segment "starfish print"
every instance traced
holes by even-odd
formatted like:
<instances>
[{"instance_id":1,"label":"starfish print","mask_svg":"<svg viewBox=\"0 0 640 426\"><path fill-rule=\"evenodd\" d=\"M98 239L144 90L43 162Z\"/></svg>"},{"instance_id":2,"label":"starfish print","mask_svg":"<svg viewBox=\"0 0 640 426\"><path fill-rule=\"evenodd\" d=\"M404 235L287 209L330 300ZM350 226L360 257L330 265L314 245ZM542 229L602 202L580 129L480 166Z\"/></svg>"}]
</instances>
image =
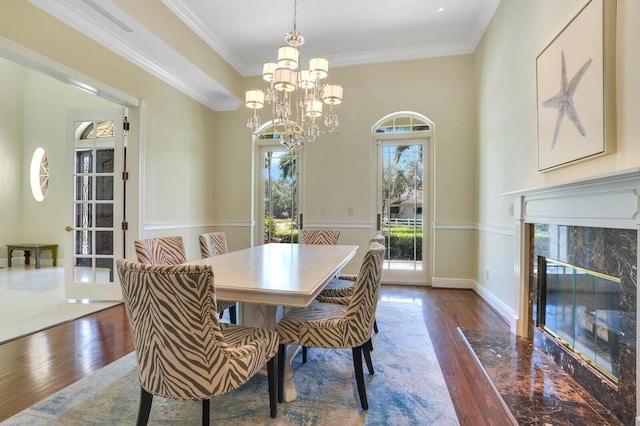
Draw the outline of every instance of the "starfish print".
<instances>
[{"instance_id":1,"label":"starfish print","mask_svg":"<svg viewBox=\"0 0 640 426\"><path fill-rule=\"evenodd\" d=\"M541 104L545 107L558 108L558 113L551 150L555 145L565 113L578 131L581 136L586 137L586 132L583 127L575 107L573 97L577 89L578 84L592 62L591 58L581 67L571 81L567 82L567 74L564 51L561 51L561 91Z\"/></svg>"}]
</instances>

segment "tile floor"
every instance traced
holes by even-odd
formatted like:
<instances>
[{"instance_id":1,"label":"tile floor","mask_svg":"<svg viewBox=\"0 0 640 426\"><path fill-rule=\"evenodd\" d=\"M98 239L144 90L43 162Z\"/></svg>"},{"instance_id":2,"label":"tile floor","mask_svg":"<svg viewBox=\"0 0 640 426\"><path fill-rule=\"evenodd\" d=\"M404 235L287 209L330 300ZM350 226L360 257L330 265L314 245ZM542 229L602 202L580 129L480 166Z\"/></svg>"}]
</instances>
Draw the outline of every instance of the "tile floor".
<instances>
[{"instance_id":1,"label":"tile floor","mask_svg":"<svg viewBox=\"0 0 640 426\"><path fill-rule=\"evenodd\" d=\"M17 265L0 268L0 343L50 326L54 324L70 320L113 305L113 302L68 303L64 296L64 268L42 265L41 269L35 269L35 265Z\"/></svg>"}]
</instances>

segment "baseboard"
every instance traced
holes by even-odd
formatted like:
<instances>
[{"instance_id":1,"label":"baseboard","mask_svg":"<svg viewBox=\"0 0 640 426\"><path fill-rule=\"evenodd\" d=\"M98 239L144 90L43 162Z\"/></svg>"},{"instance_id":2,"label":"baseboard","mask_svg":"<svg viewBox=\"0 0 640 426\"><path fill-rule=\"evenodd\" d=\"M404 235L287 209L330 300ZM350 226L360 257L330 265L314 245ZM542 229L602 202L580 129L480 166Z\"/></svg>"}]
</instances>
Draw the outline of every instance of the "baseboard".
<instances>
[{"instance_id":1,"label":"baseboard","mask_svg":"<svg viewBox=\"0 0 640 426\"><path fill-rule=\"evenodd\" d=\"M479 283L475 282L474 290L491 308L509 324L512 332L516 333L516 328L518 316L511 308L495 296L483 286Z\"/></svg>"},{"instance_id":2,"label":"baseboard","mask_svg":"<svg viewBox=\"0 0 640 426\"><path fill-rule=\"evenodd\" d=\"M478 282L472 279L450 278L444 278L432 277L432 287L437 288L460 289L469 289L473 290L510 326L512 332L516 333L516 326L518 317L512 309L494 295Z\"/></svg>"},{"instance_id":3,"label":"baseboard","mask_svg":"<svg viewBox=\"0 0 640 426\"><path fill-rule=\"evenodd\" d=\"M475 281L470 279L445 278L432 277L432 287L440 288L463 289L475 289Z\"/></svg>"}]
</instances>

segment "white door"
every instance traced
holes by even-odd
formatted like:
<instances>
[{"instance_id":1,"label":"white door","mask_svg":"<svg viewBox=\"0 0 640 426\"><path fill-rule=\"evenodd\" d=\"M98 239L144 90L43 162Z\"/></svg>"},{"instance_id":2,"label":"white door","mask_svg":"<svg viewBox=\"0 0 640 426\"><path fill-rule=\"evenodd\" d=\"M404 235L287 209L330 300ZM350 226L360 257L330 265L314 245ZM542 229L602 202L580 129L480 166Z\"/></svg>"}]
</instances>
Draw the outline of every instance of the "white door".
<instances>
[{"instance_id":1,"label":"white door","mask_svg":"<svg viewBox=\"0 0 640 426\"><path fill-rule=\"evenodd\" d=\"M125 225L124 220L124 175L125 147L123 126L124 109L72 110L68 112L67 132L69 141L68 194L68 214L67 237L65 241L65 298L80 300L121 300L122 296L115 268L115 259L123 258Z\"/></svg>"},{"instance_id":2,"label":"white door","mask_svg":"<svg viewBox=\"0 0 640 426\"><path fill-rule=\"evenodd\" d=\"M391 283L427 284L427 270L428 226L424 226L427 215L426 201L429 195L424 192L429 187L425 185L426 139L408 139L382 138L377 140L377 151L376 232L385 236L386 253L383 270L383 281Z\"/></svg>"}]
</instances>

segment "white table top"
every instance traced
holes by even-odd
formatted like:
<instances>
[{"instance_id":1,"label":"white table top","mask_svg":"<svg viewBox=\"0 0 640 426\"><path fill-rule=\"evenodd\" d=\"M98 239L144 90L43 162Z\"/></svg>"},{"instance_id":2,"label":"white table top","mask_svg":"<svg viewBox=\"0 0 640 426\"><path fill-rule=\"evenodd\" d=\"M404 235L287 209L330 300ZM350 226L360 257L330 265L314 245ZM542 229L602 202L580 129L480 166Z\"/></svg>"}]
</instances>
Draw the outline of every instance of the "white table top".
<instances>
[{"instance_id":1,"label":"white table top","mask_svg":"<svg viewBox=\"0 0 640 426\"><path fill-rule=\"evenodd\" d=\"M355 254L358 246L350 245L316 245L271 243L191 262L188 263L211 265L213 269L217 298L242 302L299 307L307 306L333 277L340 271Z\"/></svg>"}]
</instances>

